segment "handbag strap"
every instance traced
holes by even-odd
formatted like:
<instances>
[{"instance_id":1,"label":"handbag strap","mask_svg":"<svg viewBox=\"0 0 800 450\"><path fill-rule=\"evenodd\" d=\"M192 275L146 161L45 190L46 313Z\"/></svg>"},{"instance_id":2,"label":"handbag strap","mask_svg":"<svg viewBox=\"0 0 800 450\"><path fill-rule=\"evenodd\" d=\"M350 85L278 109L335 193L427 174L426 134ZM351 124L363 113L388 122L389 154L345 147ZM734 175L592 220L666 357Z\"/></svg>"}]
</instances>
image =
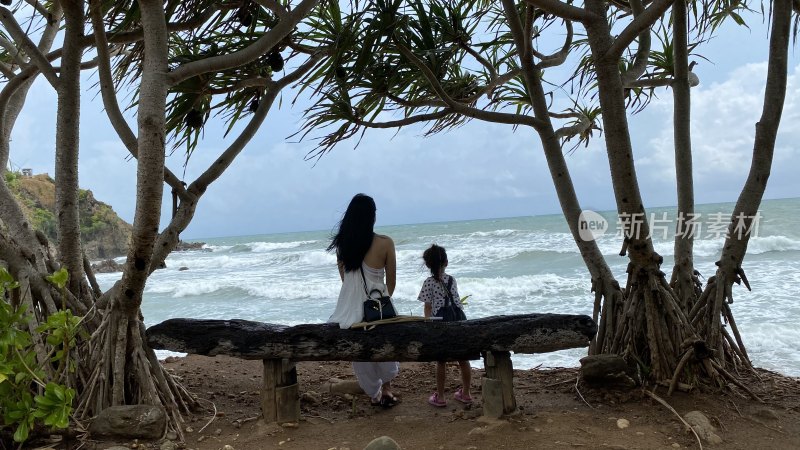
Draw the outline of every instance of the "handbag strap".
<instances>
[{"instance_id":1,"label":"handbag strap","mask_svg":"<svg viewBox=\"0 0 800 450\"><path fill-rule=\"evenodd\" d=\"M453 299L451 290L453 282L453 278L451 275L446 286L445 285L444 283L440 281L440 284L444 287L446 292L445 307L449 307L450 305L455 303Z\"/></svg>"},{"instance_id":2,"label":"handbag strap","mask_svg":"<svg viewBox=\"0 0 800 450\"><path fill-rule=\"evenodd\" d=\"M363 264L361 267L360 265L360 271L362 276L364 291L367 299L371 298L371 297L367 290L367 284L363 268Z\"/></svg>"},{"instance_id":3,"label":"handbag strap","mask_svg":"<svg viewBox=\"0 0 800 450\"><path fill-rule=\"evenodd\" d=\"M370 291L368 291L368 285L365 276L363 266L359 268L362 276L364 291L367 299L373 299L371 293L376 291L379 292L379 296L381 297L385 294L379 289L373 289Z\"/></svg>"}]
</instances>

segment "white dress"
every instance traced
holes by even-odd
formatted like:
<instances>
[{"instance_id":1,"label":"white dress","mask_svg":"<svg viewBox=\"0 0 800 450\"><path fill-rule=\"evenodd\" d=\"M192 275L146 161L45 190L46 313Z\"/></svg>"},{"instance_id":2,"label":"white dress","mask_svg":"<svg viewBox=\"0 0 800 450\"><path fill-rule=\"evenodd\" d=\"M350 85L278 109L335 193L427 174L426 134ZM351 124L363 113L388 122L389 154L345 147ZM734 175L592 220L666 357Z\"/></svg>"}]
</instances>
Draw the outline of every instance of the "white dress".
<instances>
[{"instance_id":1,"label":"white dress","mask_svg":"<svg viewBox=\"0 0 800 450\"><path fill-rule=\"evenodd\" d=\"M328 322L338 323L341 329L345 329L349 328L355 323L363 321L363 303L367 298L366 292L370 292L373 288L379 290L384 296L388 295L388 291L384 281L385 270L383 268L379 269L375 269L362 262L364 277L363 279L361 270L355 270L344 273L343 281L336 307ZM365 279L367 284L365 293Z\"/></svg>"},{"instance_id":2,"label":"white dress","mask_svg":"<svg viewBox=\"0 0 800 450\"><path fill-rule=\"evenodd\" d=\"M389 295L384 280L385 269L375 269L362 262L364 275L363 279L360 269L344 273L343 281L336 307L328 322L333 323L338 323L341 329L348 329L355 323L363 321L363 303L366 298L364 279L366 280L366 293L376 288L385 295ZM353 369L360 386L374 401L379 401L382 394L382 385L395 377L399 371L399 362L352 362Z\"/></svg>"}]
</instances>

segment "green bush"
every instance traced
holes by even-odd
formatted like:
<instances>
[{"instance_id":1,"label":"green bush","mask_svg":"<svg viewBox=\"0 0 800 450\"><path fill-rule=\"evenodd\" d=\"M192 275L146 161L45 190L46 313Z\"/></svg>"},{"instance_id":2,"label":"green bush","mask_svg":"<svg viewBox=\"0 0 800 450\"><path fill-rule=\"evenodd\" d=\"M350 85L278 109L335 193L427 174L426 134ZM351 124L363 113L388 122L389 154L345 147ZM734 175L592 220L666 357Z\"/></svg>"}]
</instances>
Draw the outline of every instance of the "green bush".
<instances>
[{"instance_id":1,"label":"green bush","mask_svg":"<svg viewBox=\"0 0 800 450\"><path fill-rule=\"evenodd\" d=\"M16 307L10 303L10 292L19 285L5 269L0 268L0 407L3 423L0 429L5 432L13 430L13 440L21 443L27 440L32 429L37 425L58 429L67 429L75 395L74 389L56 382L64 374L75 370L75 358L71 355L80 329L80 318L73 316L70 310L60 311L48 317L46 322L36 329L45 339L50 363L55 370L55 379L47 379L46 371L39 367L31 335L28 330L29 316L23 307ZM47 279L58 286L66 279L66 273L63 269Z\"/></svg>"},{"instance_id":2,"label":"green bush","mask_svg":"<svg viewBox=\"0 0 800 450\"><path fill-rule=\"evenodd\" d=\"M31 221L34 229L42 231L49 239L56 240L57 234L57 224L55 216L52 212L46 209L34 206L31 208L32 216Z\"/></svg>"},{"instance_id":3,"label":"green bush","mask_svg":"<svg viewBox=\"0 0 800 450\"><path fill-rule=\"evenodd\" d=\"M19 172L9 171L5 171L5 181L8 187L13 190L17 188L19 184L19 179L21 178L21 174Z\"/></svg>"}]
</instances>

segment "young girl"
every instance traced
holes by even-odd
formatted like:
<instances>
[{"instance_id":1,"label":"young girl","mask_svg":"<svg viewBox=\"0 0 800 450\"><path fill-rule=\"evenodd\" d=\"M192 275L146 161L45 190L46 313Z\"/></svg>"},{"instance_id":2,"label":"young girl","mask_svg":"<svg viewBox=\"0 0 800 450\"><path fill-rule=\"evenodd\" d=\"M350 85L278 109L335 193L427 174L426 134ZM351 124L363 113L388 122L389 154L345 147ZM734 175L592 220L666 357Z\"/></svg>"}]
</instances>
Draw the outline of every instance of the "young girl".
<instances>
[{"instance_id":1,"label":"young girl","mask_svg":"<svg viewBox=\"0 0 800 450\"><path fill-rule=\"evenodd\" d=\"M444 272L448 264L447 254L444 248L435 244L423 252L423 259L426 265L430 270L432 275L425 280L418 296L418 300L424 302L424 317L436 316L437 312L449 302L453 303L457 308L461 308L460 298L458 292L457 285L453 277ZM458 362L460 366L462 385L455 393L454 397L457 401L467 404L472 404L472 399L470 394L471 374L471 368L469 362L465 360ZM443 360L437 363L436 381L437 389L429 398L428 402L434 406L443 407L447 404L444 395L445 372L446 364Z\"/></svg>"}]
</instances>

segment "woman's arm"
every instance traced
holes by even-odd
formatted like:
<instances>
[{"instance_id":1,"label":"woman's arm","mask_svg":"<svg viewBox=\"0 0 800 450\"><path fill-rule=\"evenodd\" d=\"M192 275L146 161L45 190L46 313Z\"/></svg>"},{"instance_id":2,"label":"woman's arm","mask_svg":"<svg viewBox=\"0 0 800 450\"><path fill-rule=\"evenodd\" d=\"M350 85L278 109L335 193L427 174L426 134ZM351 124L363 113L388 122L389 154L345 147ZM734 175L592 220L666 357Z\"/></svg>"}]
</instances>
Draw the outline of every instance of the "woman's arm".
<instances>
[{"instance_id":1,"label":"woman's arm","mask_svg":"<svg viewBox=\"0 0 800 450\"><path fill-rule=\"evenodd\" d=\"M387 245L386 260L385 268L386 276L386 283L389 296L392 296L396 286L396 252L394 243L392 239L386 236Z\"/></svg>"},{"instance_id":2,"label":"woman's arm","mask_svg":"<svg viewBox=\"0 0 800 450\"><path fill-rule=\"evenodd\" d=\"M432 306L431 303L425 303L424 306L424 317L427 318L431 317L432 310Z\"/></svg>"}]
</instances>

